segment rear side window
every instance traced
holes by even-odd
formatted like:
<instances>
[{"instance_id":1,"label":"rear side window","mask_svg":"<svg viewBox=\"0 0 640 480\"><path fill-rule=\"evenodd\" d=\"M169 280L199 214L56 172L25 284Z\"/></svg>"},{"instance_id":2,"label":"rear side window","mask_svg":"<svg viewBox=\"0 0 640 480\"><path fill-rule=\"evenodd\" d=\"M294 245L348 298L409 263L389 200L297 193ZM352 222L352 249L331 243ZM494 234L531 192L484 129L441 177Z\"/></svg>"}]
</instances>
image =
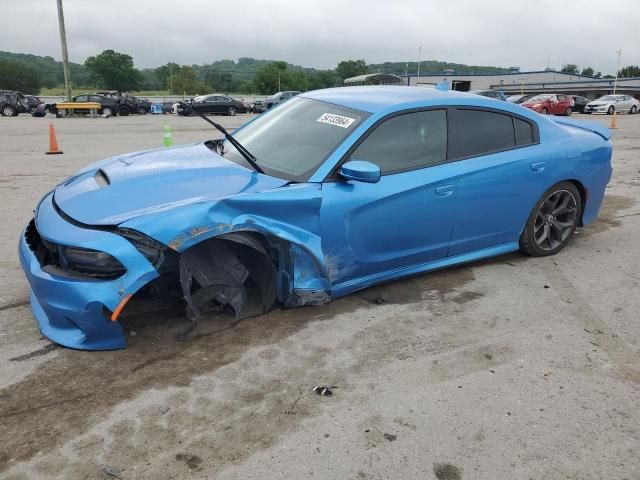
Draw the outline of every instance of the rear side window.
<instances>
[{"instance_id":1,"label":"rear side window","mask_svg":"<svg viewBox=\"0 0 640 480\"><path fill-rule=\"evenodd\" d=\"M363 160L371 162L379 166L382 174L387 174L416 169L446 162L447 146L447 115L445 110L428 110L413 113L409 113L393 117L381 124L369 135L362 142L351 155L350 160Z\"/></svg>"},{"instance_id":2,"label":"rear side window","mask_svg":"<svg viewBox=\"0 0 640 480\"><path fill-rule=\"evenodd\" d=\"M515 131L512 116L490 111L457 109L455 118L457 135L451 146L451 152L450 159L478 156L515 147Z\"/></svg>"},{"instance_id":3,"label":"rear side window","mask_svg":"<svg viewBox=\"0 0 640 480\"><path fill-rule=\"evenodd\" d=\"M516 141L518 146L531 144L535 142L535 136L533 126L530 122L514 117L514 122L516 137Z\"/></svg>"}]
</instances>

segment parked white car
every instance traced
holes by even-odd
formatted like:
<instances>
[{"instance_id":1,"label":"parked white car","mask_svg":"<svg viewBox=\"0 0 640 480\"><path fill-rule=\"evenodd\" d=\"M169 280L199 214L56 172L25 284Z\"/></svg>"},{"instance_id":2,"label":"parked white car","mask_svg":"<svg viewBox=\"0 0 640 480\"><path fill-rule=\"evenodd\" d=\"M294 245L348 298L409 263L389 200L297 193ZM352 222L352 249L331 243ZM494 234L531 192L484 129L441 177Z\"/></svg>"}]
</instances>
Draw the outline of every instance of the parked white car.
<instances>
[{"instance_id":1,"label":"parked white car","mask_svg":"<svg viewBox=\"0 0 640 480\"><path fill-rule=\"evenodd\" d=\"M585 107L584 112L587 113L605 113L610 115L616 112L627 112L631 114L637 113L640 109L640 101L628 95L606 95L588 103Z\"/></svg>"}]
</instances>

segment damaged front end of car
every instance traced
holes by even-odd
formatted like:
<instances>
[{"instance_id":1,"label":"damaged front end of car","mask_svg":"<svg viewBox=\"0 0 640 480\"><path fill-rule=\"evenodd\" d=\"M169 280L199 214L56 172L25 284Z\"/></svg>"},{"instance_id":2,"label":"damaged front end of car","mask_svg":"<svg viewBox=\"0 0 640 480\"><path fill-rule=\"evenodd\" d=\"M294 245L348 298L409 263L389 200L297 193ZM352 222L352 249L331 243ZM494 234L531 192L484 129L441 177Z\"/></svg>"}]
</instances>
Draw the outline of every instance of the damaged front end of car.
<instances>
[{"instance_id":1,"label":"damaged front end of car","mask_svg":"<svg viewBox=\"0 0 640 480\"><path fill-rule=\"evenodd\" d=\"M185 304L187 318L196 322L208 310L227 311L239 319L269 311L278 304L288 307L323 304L330 300L330 283L327 269L324 264L318 225L322 186L307 184L289 186L271 191L232 197L210 204L203 204L177 208L168 215L161 213L133 219L123 225L151 236L167 245L177 263L173 269L160 270L165 283L179 285L181 296Z\"/></svg>"},{"instance_id":2,"label":"damaged front end of car","mask_svg":"<svg viewBox=\"0 0 640 480\"><path fill-rule=\"evenodd\" d=\"M330 282L323 262L317 226L320 201L319 186L306 185L277 189L257 195L245 195L141 215L115 226L82 224L68 215L56 204L54 192L46 196L38 207L36 216L25 229L20 241L20 259L31 288L30 297L33 312L43 334L55 342L71 348L90 350L120 349L126 346L124 330L128 311L137 300L144 300L156 309L159 304L180 305L193 325L210 311L227 311L238 319L266 312L280 304L286 307L325 303L330 300Z\"/></svg>"}]
</instances>

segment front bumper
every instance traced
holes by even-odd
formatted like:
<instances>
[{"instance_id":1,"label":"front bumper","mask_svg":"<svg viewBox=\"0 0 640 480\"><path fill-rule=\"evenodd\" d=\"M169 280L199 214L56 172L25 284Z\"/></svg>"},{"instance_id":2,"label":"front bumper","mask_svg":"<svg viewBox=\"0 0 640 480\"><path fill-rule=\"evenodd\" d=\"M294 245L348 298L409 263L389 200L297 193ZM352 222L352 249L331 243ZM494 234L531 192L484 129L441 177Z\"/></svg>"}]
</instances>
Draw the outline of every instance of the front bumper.
<instances>
[{"instance_id":1,"label":"front bumper","mask_svg":"<svg viewBox=\"0 0 640 480\"><path fill-rule=\"evenodd\" d=\"M126 267L126 273L115 280L103 280L70 275L41 266L36 256L29 246L23 230L19 244L19 257L30 287L30 299L32 311L44 336L61 345L72 348L87 350L106 350L124 348L126 344L121 323L109 320L109 315L125 297L133 294L143 286L158 276L158 272L140 252L126 239L114 233L78 227L64 220L56 211L53 205L53 194L49 193L41 202L36 213L35 224L41 237L53 243L93 249L106 252L118 259Z\"/></svg>"},{"instance_id":2,"label":"front bumper","mask_svg":"<svg viewBox=\"0 0 640 480\"><path fill-rule=\"evenodd\" d=\"M592 106L586 105L584 108L584 112L587 113L605 113L607 112L609 107L608 105L598 106Z\"/></svg>"}]
</instances>

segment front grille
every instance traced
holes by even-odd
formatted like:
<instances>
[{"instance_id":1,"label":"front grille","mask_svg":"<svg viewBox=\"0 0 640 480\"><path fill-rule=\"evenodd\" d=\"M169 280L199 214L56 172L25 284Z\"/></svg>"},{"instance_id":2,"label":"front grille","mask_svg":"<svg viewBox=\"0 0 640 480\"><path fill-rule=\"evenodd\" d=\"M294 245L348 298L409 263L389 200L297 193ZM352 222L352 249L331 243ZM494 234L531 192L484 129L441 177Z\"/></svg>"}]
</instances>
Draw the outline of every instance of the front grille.
<instances>
[{"instance_id":1,"label":"front grille","mask_svg":"<svg viewBox=\"0 0 640 480\"><path fill-rule=\"evenodd\" d=\"M39 234L35 225L35 219L32 219L27 226L24 234L26 242L30 249L36 254L38 247L41 243L41 238Z\"/></svg>"},{"instance_id":2,"label":"front grille","mask_svg":"<svg viewBox=\"0 0 640 480\"><path fill-rule=\"evenodd\" d=\"M25 235L25 240L31 251L33 252L41 267L44 267L48 265L59 265L57 258L57 246L43 240L38 231L35 223L35 219L32 219L25 230L24 237Z\"/></svg>"}]
</instances>

